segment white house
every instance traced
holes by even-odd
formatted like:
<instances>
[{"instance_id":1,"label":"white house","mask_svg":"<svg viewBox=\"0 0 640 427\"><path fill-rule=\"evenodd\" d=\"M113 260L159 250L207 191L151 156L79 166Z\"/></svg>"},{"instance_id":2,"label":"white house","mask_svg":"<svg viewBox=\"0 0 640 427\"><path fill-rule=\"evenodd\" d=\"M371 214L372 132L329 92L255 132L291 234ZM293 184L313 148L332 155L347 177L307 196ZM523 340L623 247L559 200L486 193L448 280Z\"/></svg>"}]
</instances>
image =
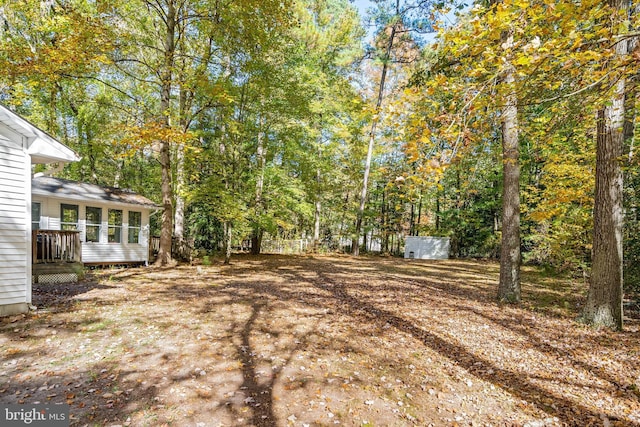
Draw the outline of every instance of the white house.
<instances>
[{"instance_id":1,"label":"white house","mask_svg":"<svg viewBox=\"0 0 640 427\"><path fill-rule=\"evenodd\" d=\"M49 230L72 230L80 232L82 264L147 264L149 260L149 220L151 211L160 208L150 200L129 190L101 186L45 176L35 176L32 181L32 213L31 218L34 229Z\"/></svg>"},{"instance_id":2,"label":"white house","mask_svg":"<svg viewBox=\"0 0 640 427\"><path fill-rule=\"evenodd\" d=\"M73 151L4 106L0 105L0 316L26 312L31 302L32 251L31 214L31 165L36 164L70 162L80 160Z\"/></svg>"}]
</instances>

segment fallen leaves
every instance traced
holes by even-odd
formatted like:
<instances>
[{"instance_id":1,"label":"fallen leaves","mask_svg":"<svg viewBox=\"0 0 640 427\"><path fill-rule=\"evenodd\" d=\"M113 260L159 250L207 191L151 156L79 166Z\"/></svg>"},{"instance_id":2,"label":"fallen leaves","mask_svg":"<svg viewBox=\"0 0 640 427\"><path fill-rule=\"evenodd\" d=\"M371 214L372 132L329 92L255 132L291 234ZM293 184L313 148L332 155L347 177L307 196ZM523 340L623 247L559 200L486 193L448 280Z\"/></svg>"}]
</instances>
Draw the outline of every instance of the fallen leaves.
<instances>
[{"instance_id":1,"label":"fallen leaves","mask_svg":"<svg viewBox=\"0 0 640 427\"><path fill-rule=\"evenodd\" d=\"M640 418L638 391L640 377L638 337L628 333L614 334L582 328L568 316L549 315L537 305L537 296L547 303L544 284L524 279L524 308L495 306L493 298L496 267L490 263L459 261L433 263L392 259L336 257L277 257L239 258L225 270L210 267L205 275L197 275L191 266L171 270L131 269L106 273L119 280L87 281L74 290L71 285L60 285L62 290L35 288L36 297L48 302L53 311L35 316L0 321L0 331L6 334L0 361L0 403L44 401L70 404L77 424L126 425L209 425L212 420L228 425L259 425L272 421L277 425L367 425L375 419L375 425L603 425L603 413L612 426L634 423ZM21 341L16 333L29 336Z\"/></svg>"}]
</instances>

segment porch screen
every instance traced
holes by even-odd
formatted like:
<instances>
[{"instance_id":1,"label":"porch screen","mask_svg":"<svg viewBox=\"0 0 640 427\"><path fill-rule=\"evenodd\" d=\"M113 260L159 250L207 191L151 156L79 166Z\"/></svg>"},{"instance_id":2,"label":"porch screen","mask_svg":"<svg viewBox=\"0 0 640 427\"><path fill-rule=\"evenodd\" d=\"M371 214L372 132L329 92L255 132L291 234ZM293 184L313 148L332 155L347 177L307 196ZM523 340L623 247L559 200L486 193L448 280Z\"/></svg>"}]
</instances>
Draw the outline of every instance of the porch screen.
<instances>
[{"instance_id":1,"label":"porch screen","mask_svg":"<svg viewBox=\"0 0 640 427\"><path fill-rule=\"evenodd\" d=\"M100 236L102 209L97 207L86 207L86 233L85 242L100 242Z\"/></svg>"},{"instance_id":2,"label":"porch screen","mask_svg":"<svg viewBox=\"0 0 640 427\"><path fill-rule=\"evenodd\" d=\"M139 237L141 225L141 212L129 211L128 234L128 243L139 243Z\"/></svg>"},{"instance_id":3,"label":"porch screen","mask_svg":"<svg viewBox=\"0 0 640 427\"><path fill-rule=\"evenodd\" d=\"M78 205L61 204L61 230L78 230Z\"/></svg>"},{"instance_id":4,"label":"porch screen","mask_svg":"<svg viewBox=\"0 0 640 427\"><path fill-rule=\"evenodd\" d=\"M108 243L122 243L122 226L123 214L122 210L109 209L108 214L108 225L109 223L108 232Z\"/></svg>"},{"instance_id":5,"label":"porch screen","mask_svg":"<svg viewBox=\"0 0 640 427\"><path fill-rule=\"evenodd\" d=\"M39 202L32 202L31 210L32 220L32 230L37 230L40 228L41 210L41 203Z\"/></svg>"}]
</instances>

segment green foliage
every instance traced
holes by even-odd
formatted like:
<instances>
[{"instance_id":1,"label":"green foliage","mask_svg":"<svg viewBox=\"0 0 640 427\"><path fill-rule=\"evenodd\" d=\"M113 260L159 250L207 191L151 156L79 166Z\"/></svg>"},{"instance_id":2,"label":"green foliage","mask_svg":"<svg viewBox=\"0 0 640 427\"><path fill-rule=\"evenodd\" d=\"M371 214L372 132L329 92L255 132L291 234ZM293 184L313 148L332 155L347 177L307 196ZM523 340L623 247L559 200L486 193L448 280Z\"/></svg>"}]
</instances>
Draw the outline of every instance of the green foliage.
<instances>
[{"instance_id":1,"label":"green foliage","mask_svg":"<svg viewBox=\"0 0 640 427\"><path fill-rule=\"evenodd\" d=\"M208 251L216 251L221 248L224 238L222 225L219 220L212 215L212 209L207 203L190 203L185 216L188 227L188 235L192 236L194 243L194 247Z\"/></svg>"},{"instance_id":2,"label":"green foliage","mask_svg":"<svg viewBox=\"0 0 640 427\"><path fill-rule=\"evenodd\" d=\"M173 190L186 199L186 235L200 248L211 252L222 248L226 226L232 226L234 243L265 233L277 237L311 237L316 214L320 216L320 237L336 247L353 234L370 126L376 120L376 138L364 227L385 253L400 250L404 236L411 234L450 236L455 257L496 257L499 252L502 154L499 149L502 100L507 90L518 94L521 165L522 240L525 261L572 272L589 269L595 168L595 111L619 77L637 72L637 52L623 59L615 56L616 33L603 18L612 12L604 2L540 1L481 2L460 15L457 23L446 26L433 21L439 11L420 1L376 1L369 17L379 28L369 47L363 46L364 31L356 11L348 0L250 1L220 3L212 0L101 2L75 0L45 3L32 0L3 4L0 46L0 99L76 150L83 160L65 167L63 177L133 189L159 202L161 198L158 141L171 142ZM640 279L640 232L637 159L626 163L625 287L637 292ZM167 63L165 12L170 4L179 5L175 50ZM385 62L389 75L382 111L371 108L377 95L374 85ZM437 42L427 45L418 34L436 27L441 29ZM515 83L506 86L499 80L509 62L515 69ZM394 23L399 34L389 55L384 54ZM637 15L630 15L627 27L637 28ZM506 33L513 33L513 46L502 42ZM636 111L630 107L629 126L635 125ZM374 60L361 65L357 60L364 56Z\"/></svg>"},{"instance_id":3,"label":"green foliage","mask_svg":"<svg viewBox=\"0 0 640 427\"><path fill-rule=\"evenodd\" d=\"M440 181L431 194L432 204L437 204L435 218L428 229L432 235L442 235L451 237L452 255L459 257L497 257L500 238L498 231L501 195L501 172L496 161L496 150L500 144L492 144L468 157L460 158L446 169Z\"/></svg>"},{"instance_id":4,"label":"green foliage","mask_svg":"<svg viewBox=\"0 0 640 427\"><path fill-rule=\"evenodd\" d=\"M487 156L489 144L500 136L501 103L505 93L517 93L520 126L522 239L524 260L570 271L589 270L591 253L593 196L595 181L595 111L615 83L636 59L618 57L615 52L616 32L609 27L611 10L605 3L543 2L502 1L476 6L455 25L442 30L433 52L423 55L425 61L416 72L398 105L404 105L405 150L408 160L415 163L415 172L442 204L436 227L433 219L426 231L434 234L442 225L451 236L454 249L459 255L496 254L500 225L497 221L492 232L490 218L500 214L495 203L502 195L498 185L489 186L493 179L486 175L483 186L472 186L466 179L470 165L483 159L485 171L500 169L501 155ZM501 78L507 68L512 66L516 76L513 85L503 85ZM628 225L625 257L634 246L632 227ZM505 34L513 34L513 44L505 43ZM633 271L629 262L626 270Z\"/></svg>"},{"instance_id":5,"label":"green foliage","mask_svg":"<svg viewBox=\"0 0 640 427\"><path fill-rule=\"evenodd\" d=\"M640 295L640 200L640 167L636 164L632 164L628 169L626 176L625 201L624 255L624 281L625 291L636 295Z\"/></svg>"}]
</instances>

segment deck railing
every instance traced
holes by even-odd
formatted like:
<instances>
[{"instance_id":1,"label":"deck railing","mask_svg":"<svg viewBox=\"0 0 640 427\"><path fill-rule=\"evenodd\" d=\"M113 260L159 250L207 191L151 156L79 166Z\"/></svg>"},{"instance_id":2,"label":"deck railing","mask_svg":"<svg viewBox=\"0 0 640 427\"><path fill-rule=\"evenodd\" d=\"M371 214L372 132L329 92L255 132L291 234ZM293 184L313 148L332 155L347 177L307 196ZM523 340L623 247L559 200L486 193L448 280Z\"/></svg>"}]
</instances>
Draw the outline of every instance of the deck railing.
<instances>
[{"instance_id":1,"label":"deck railing","mask_svg":"<svg viewBox=\"0 0 640 427\"><path fill-rule=\"evenodd\" d=\"M32 258L34 264L74 262L81 263L82 261L80 231L62 230L33 230L32 235Z\"/></svg>"}]
</instances>

